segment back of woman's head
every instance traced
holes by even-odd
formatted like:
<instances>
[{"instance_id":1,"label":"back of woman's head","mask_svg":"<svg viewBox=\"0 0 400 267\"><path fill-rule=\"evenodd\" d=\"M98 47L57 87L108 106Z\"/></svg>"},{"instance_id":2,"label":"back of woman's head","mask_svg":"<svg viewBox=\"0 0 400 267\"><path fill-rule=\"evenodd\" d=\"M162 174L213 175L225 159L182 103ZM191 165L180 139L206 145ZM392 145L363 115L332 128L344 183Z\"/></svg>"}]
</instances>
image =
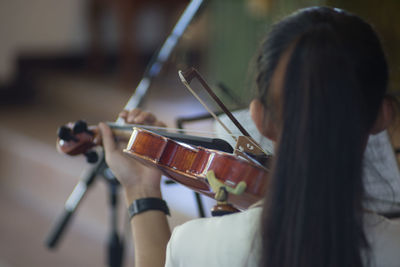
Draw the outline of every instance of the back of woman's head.
<instances>
[{"instance_id":1,"label":"back of woman's head","mask_svg":"<svg viewBox=\"0 0 400 267\"><path fill-rule=\"evenodd\" d=\"M324 7L316 7L301 10L274 25L262 47L258 61L258 79L259 97L268 112L280 111L274 117L280 133L276 158L265 204L263 219L263 246L262 265L271 267L300 266L308 267L319 266L362 266L361 250L368 247L363 228L362 209L363 187L361 171L362 157L369 132L376 119L387 87L388 73L386 61L379 40L371 26L358 17L341 10ZM279 61L284 53L290 53L281 88L271 88L271 80ZM269 96L269 90L279 90L279 103L273 102Z\"/></svg>"}]
</instances>

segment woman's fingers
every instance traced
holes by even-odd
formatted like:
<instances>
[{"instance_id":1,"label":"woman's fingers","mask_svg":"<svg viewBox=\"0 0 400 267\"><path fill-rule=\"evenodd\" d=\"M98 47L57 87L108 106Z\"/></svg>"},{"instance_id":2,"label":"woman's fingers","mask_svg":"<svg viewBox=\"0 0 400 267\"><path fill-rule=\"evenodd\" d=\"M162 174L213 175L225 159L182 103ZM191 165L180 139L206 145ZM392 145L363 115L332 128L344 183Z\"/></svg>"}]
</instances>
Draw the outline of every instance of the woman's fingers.
<instances>
[{"instance_id":1,"label":"woman's fingers","mask_svg":"<svg viewBox=\"0 0 400 267\"><path fill-rule=\"evenodd\" d=\"M161 127L166 128L167 126L164 122L160 121L156 121L153 125L159 127Z\"/></svg>"},{"instance_id":2,"label":"woman's fingers","mask_svg":"<svg viewBox=\"0 0 400 267\"><path fill-rule=\"evenodd\" d=\"M122 118L126 121L124 122L130 124L135 124L152 125L165 127L164 123L160 121L158 121L155 115L149 112L143 111L140 109L136 108L130 111L124 110L118 115Z\"/></svg>"},{"instance_id":3,"label":"woman's fingers","mask_svg":"<svg viewBox=\"0 0 400 267\"><path fill-rule=\"evenodd\" d=\"M152 124L156 121L156 117L151 113L150 112L146 112L142 111L136 118L135 117L136 123L141 124Z\"/></svg>"},{"instance_id":4,"label":"woman's fingers","mask_svg":"<svg viewBox=\"0 0 400 267\"><path fill-rule=\"evenodd\" d=\"M126 123L133 124L138 123L137 121L136 123L136 118L141 112L142 114L142 110L135 108L137 109L134 109L130 111L129 111L128 115L126 119Z\"/></svg>"},{"instance_id":5,"label":"woman's fingers","mask_svg":"<svg viewBox=\"0 0 400 267\"><path fill-rule=\"evenodd\" d=\"M129 111L128 110L124 110L120 112L118 116L121 118L123 118L125 121L127 117L129 113Z\"/></svg>"}]
</instances>

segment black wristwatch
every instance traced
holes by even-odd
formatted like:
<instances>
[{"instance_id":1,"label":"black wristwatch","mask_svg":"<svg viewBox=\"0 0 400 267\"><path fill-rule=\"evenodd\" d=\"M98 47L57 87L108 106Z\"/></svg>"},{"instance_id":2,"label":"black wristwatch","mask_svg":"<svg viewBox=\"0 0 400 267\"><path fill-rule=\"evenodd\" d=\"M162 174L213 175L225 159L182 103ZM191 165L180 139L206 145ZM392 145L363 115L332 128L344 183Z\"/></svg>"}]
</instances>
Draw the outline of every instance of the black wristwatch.
<instances>
[{"instance_id":1,"label":"black wristwatch","mask_svg":"<svg viewBox=\"0 0 400 267\"><path fill-rule=\"evenodd\" d=\"M166 202L159 198L148 197L150 198L141 198L136 200L129 206L128 211L130 219L134 216L140 213L150 210L159 210L163 212L167 215L170 215L169 209Z\"/></svg>"}]
</instances>

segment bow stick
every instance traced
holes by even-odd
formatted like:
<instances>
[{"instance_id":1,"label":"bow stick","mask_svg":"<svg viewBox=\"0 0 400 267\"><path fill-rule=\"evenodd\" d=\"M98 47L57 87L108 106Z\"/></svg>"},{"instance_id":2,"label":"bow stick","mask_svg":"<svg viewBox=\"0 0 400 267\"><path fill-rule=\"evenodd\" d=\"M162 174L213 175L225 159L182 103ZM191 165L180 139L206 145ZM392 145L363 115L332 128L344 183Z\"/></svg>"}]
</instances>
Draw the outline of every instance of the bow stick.
<instances>
[{"instance_id":1,"label":"bow stick","mask_svg":"<svg viewBox=\"0 0 400 267\"><path fill-rule=\"evenodd\" d=\"M245 129L237 120L233 115L222 102L215 94L200 74L195 68L192 67L184 72L180 70L178 72L180 78L182 82L186 87L204 107L214 118L228 133L235 141L237 143L236 147L237 149L241 148L247 152L253 152L267 154L261 147L250 135ZM225 113L231 120L234 124L245 137L243 138L239 137L239 138L234 137L233 133L229 129L215 114L205 103L194 91L190 86L190 82L194 79L192 78L197 78L201 84L205 89L208 93Z\"/></svg>"}]
</instances>

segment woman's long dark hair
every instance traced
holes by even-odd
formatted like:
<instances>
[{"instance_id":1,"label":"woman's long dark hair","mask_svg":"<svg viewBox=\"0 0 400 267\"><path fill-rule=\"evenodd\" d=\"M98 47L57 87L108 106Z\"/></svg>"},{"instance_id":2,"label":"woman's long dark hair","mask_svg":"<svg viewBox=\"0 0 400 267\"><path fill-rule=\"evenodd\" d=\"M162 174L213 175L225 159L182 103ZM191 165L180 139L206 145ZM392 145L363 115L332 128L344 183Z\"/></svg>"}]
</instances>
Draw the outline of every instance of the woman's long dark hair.
<instances>
[{"instance_id":1,"label":"woman's long dark hair","mask_svg":"<svg viewBox=\"0 0 400 267\"><path fill-rule=\"evenodd\" d=\"M273 110L275 105L282 105L279 124L281 132L271 179L264 207L262 222L263 253L261 259L261 266L276 267L350 267L363 266L364 262L361 254L369 249L363 227L362 201L364 192L362 180L362 157L369 131L376 119L387 87L388 73L386 61L379 40L371 26L355 15L336 9L325 7L315 7L301 10L274 25L262 47L257 61L258 67L257 83L259 90L259 97L265 105L267 110ZM272 76L283 53L291 49L281 93L282 103L271 103L267 100Z\"/></svg>"}]
</instances>

